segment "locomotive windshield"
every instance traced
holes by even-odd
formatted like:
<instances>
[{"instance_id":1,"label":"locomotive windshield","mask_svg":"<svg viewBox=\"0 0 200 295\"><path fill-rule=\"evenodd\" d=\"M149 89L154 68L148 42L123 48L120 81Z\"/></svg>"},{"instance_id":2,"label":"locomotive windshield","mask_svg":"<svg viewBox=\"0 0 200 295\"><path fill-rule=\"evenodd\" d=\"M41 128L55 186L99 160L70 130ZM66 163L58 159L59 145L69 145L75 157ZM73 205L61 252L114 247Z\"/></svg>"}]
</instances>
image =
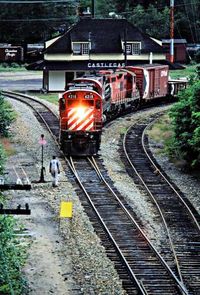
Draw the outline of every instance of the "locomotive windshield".
<instances>
[{"instance_id":1,"label":"locomotive windshield","mask_svg":"<svg viewBox=\"0 0 200 295\"><path fill-rule=\"evenodd\" d=\"M84 82L78 81L76 82L67 84L66 90L71 90L82 89L87 90L85 89L89 90L92 90L98 93L99 93L99 91L95 84L94 83Z\"/></svg>"}]
</instances>

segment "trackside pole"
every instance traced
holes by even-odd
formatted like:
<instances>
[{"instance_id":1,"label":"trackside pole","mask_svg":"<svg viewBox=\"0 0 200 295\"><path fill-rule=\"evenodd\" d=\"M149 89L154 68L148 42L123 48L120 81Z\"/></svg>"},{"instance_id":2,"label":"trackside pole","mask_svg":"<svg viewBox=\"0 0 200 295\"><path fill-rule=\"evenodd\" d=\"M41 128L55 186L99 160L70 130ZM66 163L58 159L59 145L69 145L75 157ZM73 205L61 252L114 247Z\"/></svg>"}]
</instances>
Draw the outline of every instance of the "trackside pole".
<instances>
[{"instance_id":1,"label":"trackside pole","mask_svg":"<svg viewBox=\"0 0 200 295\"><path fill-rule=\"evenodd\" d=\"M45 139L44 138L44 134L41 134L41 139L40 137L39 143L41 146L41 150L42 148L41 153L41 170L39 183L45 183L44 177L44 173L45 169L43 162L44 164L44 145L47 143Z\"/></svg>"}]
</instances>

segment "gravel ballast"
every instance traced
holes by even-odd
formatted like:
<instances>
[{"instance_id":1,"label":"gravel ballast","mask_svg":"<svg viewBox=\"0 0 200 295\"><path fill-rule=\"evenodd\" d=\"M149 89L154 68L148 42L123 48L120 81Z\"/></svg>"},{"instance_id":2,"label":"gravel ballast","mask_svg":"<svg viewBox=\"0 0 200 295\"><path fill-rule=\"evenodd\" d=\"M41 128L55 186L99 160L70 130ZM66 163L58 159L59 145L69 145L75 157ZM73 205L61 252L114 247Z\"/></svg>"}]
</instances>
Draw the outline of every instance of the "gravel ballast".
<instances>
[{"instance_id":1,"label":"gravel ballast","mask_svg":"<svg viewBox=\"0 0 200 295\"><path fill-rule=\"evenodd\" d=\"M9 193L9 203L13 206L19 202L28 203L33 212L30 217L21 219L25 227L29 230L31 238L31 245L29 249L29 256L24 271L28 281L29 289L29 294L54 294L58 295L67 294L126 294L111 261L107 257L104 249L101 245L99 238L97 237L73 187L66 177L64 171L61 171L60 184L58 188L52 188L51 183L51 177L48 171L49 162L53 155L58 155L59 153L56 146L51 137L40 125L33 115L31 110L22 103L11 100L10 101L18 115L16 120L11 129L13 135L12 139L12 143L16 150L16 154L8 159L8 165L13 165L10 163L16 163L23 166L23 163L27 157L31 164L29 168L27 163L25 169L32 183L40 179L41 160L41 147L39 144L40 135L44 134L47 143L44 148L44 164L46 172L45 177L46 183L42 184L34 183L31 191L24 194L24 192L13 192ZM71 220L63 219L59 220L60 201L73 201L73 216ZM54 227L54 231L50 232L50 227ZM46 223L50 223L48 229ZM55 110L54 104L51 108ZM38 210L42 214L37 214Z\"/></svg>"},{"instance_id":2,"label":"gravel ballast","mask_svg":"<svg viewBox=\"0 0 200 295\"><path fill-rule=\"evenodd\" d=\"M41 164L41 148L38 142L41 134L44 134L47 141L44 151L44 165L46 169L45 179L47 182L43 184L33 184L33 189L26 194L13 192L9 195L10 203L14 204L20 199L29 203L35 213L28 218L23 218L23 222L30 232L30 242L29 256L24 271L29 284L29 294L83 294L87 295L100 294L126 294L111 261L107 258L106 254L81 204L73 186L66 177L64 171L61 171L60 184L58 188L51 189L51 178L48 172L48 166L52 155L59 155L58 150L51 137L41 126L35 118L29 108L21 103L11 100L18 115L17 120L12 126L13 144L17 153L9 159L8 164L13 161L22 163L26 157L32 165L25 167L31 182L39 179ZM163 250L162 245L166 243L166 233L158 217L158 213L146 195L140 193L130 177L126 174L126 168L120 159L120 148L121 138L129 126L139 119L161 110L161 108L155 108L137 112L124 118L119 118L103 131L100 155L115 186L131 206L141 222L143 230L159 251ZM191 200L199 211L199 182L173 167L166 158L159 156L158 161L177 185ZM61 200L68 200L73 202L73 218L69 220L63 219L58 221ZM56 113L58 108L48 103ZM47 223L49 227L42 226ZM40 293L42 289L44 293Z\"/></svg>"}]
</instances>

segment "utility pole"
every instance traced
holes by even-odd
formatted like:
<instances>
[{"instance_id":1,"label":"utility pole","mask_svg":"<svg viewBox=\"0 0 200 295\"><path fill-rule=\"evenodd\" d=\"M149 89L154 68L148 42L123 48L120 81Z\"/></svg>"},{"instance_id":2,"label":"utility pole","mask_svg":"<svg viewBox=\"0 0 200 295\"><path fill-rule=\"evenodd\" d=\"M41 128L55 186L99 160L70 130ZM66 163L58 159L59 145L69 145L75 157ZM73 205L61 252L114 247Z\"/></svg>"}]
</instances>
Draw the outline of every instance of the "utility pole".
<instances>
[{"instance_id":1,"label":"utility pole","mask_svg":"<svg viewBox=\"0 0 200 295\"><path fill-rule=\"evenodd\" d=\"M170 0L170 62L173 63L174 63L174 0Z\"/></svg>"},{"instance_id":2,"label":"utility pole","mask_svg":"<svg viewBox=\"0 0 200 295\"><path fill-rule=\"evenodd\" d=\"M95 0L92 0L92 18L95 18Z\"/></svg>"},{"instance_id":3,"label":"utility pole","mask_svg":"<svg viewBox=\"0 0 200 295\"><path fill-rule=\"evenodd\" d=\"M124 61L126 67L127 65L127 27L125 27L124 34Z\"/></svg>"}]
</instances>

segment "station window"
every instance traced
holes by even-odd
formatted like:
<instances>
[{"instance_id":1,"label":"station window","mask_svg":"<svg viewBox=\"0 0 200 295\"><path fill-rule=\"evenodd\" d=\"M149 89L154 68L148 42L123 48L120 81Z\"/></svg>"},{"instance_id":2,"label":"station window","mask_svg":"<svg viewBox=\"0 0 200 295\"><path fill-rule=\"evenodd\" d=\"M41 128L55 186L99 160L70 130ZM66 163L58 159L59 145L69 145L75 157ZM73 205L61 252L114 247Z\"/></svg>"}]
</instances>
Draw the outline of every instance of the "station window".
<instances>
[{"instance_id":1,"label":"station window","mask_svg":"<svg viewBox=\"0 0 200 295\"><path fill-rule=\"evenodd\" d=\"M126 43L126 54L129 55L139 55L141 52L141 43L139 42L135 42L131 43Z\"/></svg>"},{"instance_id":2,"label":"station window","mask_svg":"<svg viewBox=\"0 0 200 295\"><path fill-rule=\"evenodd\" d=\"M75 42L77 43L73 43L73 54L76 55L87 55L89 54L90 44L89 42Z\"/></svg>"}]
</instances>

